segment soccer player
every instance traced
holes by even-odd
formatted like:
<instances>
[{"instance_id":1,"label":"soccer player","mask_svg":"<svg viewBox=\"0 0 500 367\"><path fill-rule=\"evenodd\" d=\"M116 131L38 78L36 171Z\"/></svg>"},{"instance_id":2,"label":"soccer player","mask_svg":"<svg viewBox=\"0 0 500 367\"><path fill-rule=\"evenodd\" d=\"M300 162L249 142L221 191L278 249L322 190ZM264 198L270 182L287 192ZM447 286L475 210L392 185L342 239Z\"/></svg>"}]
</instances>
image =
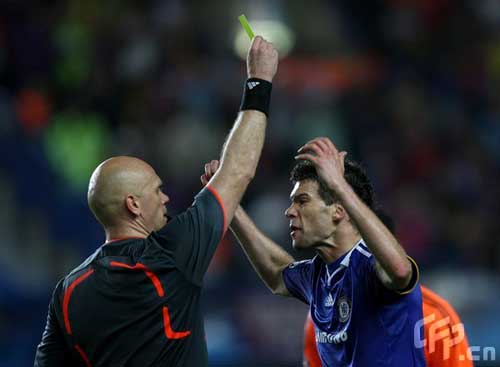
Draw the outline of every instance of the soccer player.
<instances>
[{"instance_id":1,"label":"soccer player","mask_svg":"<svg viewBox=\"0 0 500 367\"><path fill-rule=\"evenodd\" d=\"M473 367L470 355L468 342L460 319L454 309L447 301L425 286L421 285L423 318L427 321L424 324L424 340L426 341L424 347L425 357L428 367ZM317 350L314 324L309 312L304 325L303 358L303 367L321 367L322 365ZM392 233L394 225L392 219L380 210L375 213ZM453 343L449 342L453 339Z\"/></svg>"},{"instance_id":2,"label":"soccer player","mask_svg":"<svg viewBox=\"0 0 500 367\"><path fill-rule=\"evenodd\" d=\"M359 165L345 160L345 152L339 152L328 138L317 138L304 145L296 158L305 161L298 163L291 173L294 186L290 196L292 203L285 213L289 219L293 246L297 249L314 248L318 255L310 260L295 262L289 254L263 234L241 208L237 208L231 227L256 271L274 294L294 297L310 305L310 312L315 325L319 355L324 366L384 367L419 367L426 366L422 348L418 348L414 342L414 326L422 317L422 304L418 268L414 261L409 258L392 234L377 217L370 208L373 204L371 184ZM206 182L215 171L216 160L206 165L202 182Z\"/></svg>"},{"instance_id":3,"label":"soccer player","mask_svg":"<svg viewBox=\"0 0 500 367\"><path fill-rule=\"evenodd\" d=\"M46 327L36 353L34 366L128 366L133 367L156 366L207 366L207 352L200 301L203 277L216 248L228 225L249 182L253 178L263 145L272 81L277 70L278 56L273 46L261 37L254 37L247 58L248 76L240 112L224 146L219 170L204 189L197 195L191 207L167 223L166 206L170 198L163 193L162 182L152 167L145 162L133 157L115 157L102 162L91 176L88 193L89 206L105 230L106 242L92 255L57 284L50 303Z\"/></svg>"}]
</instances>

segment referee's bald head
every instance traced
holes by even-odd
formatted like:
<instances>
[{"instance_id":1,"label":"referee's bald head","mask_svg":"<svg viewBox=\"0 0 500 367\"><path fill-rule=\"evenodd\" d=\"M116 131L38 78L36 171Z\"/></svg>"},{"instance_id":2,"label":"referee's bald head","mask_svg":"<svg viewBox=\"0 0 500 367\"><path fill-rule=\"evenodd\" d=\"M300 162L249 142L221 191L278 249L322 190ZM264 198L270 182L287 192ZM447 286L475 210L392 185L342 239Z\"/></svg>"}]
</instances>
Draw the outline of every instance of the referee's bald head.
<instances>
[{"instance_id":1,"label":"referee's bald head","mask_svg":"<svg viewBox=\"0 0 500 367\"><path fill-rule=\"evenodd\" d=\"M99 222L105 227L109 227L116 226L134 216L127 207L127 197L133 196L139 198L149 182L157 176L153 168L145 162L137 158L125 156L117 156L109 159L101 163L94 171L90 179L88 190L88 203L90 208Z\"/></svg>"}]
</instances>

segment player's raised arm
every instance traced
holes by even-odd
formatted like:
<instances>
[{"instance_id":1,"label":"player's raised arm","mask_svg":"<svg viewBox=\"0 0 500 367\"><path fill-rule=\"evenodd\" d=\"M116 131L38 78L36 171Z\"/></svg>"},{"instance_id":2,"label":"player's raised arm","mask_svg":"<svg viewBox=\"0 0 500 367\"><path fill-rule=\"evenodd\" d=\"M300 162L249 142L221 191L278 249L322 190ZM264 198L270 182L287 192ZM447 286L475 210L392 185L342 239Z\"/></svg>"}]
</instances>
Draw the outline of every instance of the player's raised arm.
<instances>
[{"instance_id":1,"label":"player's raised arm","mask_svg":"<svg viewBox=\"0 0 500 367\"><path fill-rule=\"evenodd\" d=\"M405 290L412 280L413 268L404 250L392 234L373 212L356 194L344 177L344 162L345 152L339 152L331 141L327 138L316 138L300 148L296 159L302 159L309 160L316 168L317 173L325 183L333 192L340 203L354 222L361 235L377 261L376 269L378 277L387 288L398 290Z\"/></svg>"},{"instance_id":2,"label":"player's raised arm","mask_svg":"<svg viewBox=\"0 0 500 367\"><path fill-rule=\"evenodd\" d=\"M275 294L285 296L289 296L290 294L284 282L282 274L284 268L295 260L283 249L260 231L241 206L236 209L234 218L229 227L242 247L247 257L255 270L270 290Z\"/></svg>"},{"instance_id":3,"label":"player's raised arm","mask_svg":"<svg viewBox=\"0 0 500 367\"><path fill-rule=\"evenodd\" d=\"M255 174L256 167L259 159L264 141L272 82L277 70L278 60L278 55L273 45L257 35L253 40L247 56L247 65L248 79L245 84L245 89L240 112L228 137L223 150L219 169L209 182L209 186L217 191L225 207L227 223L231 221L235 211L247 186Z\"/></svg>"},{"instance_id":4,"label":"player's raised arm","mask_svg":"<svg viewBox=\"0 0 500 367\"><path fill-rule=\"evenodd\" d=\"M290 295L283 281L282 272L285 267L294 261L293 257L260 231L241 206L238 206L235 212L234 217L230 225L231 230L237 239L255 270L270 290L275 294L286 296ZM217 170L219 162L215 160L205 165L205 173L200 177L203 184L207 183Z\"/></svg>"}]
</instances>

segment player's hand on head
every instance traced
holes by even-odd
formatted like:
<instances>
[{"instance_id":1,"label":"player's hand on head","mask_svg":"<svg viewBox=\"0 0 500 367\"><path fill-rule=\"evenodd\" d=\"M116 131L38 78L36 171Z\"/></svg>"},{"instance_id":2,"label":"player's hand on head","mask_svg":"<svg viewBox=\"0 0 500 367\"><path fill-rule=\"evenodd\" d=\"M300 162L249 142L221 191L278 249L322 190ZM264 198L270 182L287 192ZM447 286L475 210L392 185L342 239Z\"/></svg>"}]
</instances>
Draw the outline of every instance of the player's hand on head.
<instances>
[{"instance_id":1,"label":"player's hand on head","mask_svg":"<svg viewBox=\"0 0 500 367\"><path fill-rule=\"evenodd\" d=\"M278 53L273 44L267 41L260 36L253 37L253 39L248 52L247 59L247 72L249 78L257 78L272 82L273 79L277 71L278 61Z\"/></svg>"},{"instance_id":2,"label":"player's hand on head","mask_svg":"<svg viewBox=\"0 0 500 367\"><path fill-rule=\"evenodd\" d=\"M204 169L204 174L200 176L200 179L203 185L203 186L207 185L210 180L213 176L217 170L219 166L219 161L217 160L213 160L205 164Z\"/></svg>"},{"instance_id":3,"label":"player's hand on head","mask_svg":"<svg viewBox=\"0 0 500 367\"><path fill-rule=\"evenodd\" d=\"M314 165L319 176L329 188L334 190L346 182L344 176L344 162L347 152L343 151L339 152L330 139L323 137L319 137L308 142L299 149L298 154L294 159L301 160L308 160Z\"/></svg>"}]
</instances>

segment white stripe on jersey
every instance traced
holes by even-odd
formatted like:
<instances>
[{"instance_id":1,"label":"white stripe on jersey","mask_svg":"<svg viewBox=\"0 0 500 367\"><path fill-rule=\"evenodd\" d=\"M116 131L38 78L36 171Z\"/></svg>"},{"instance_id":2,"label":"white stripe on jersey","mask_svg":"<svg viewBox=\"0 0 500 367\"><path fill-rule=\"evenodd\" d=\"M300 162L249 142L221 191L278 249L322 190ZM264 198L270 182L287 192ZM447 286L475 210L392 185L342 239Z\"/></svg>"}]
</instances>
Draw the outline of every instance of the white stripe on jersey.
<instances>
[{"instance_id":1,"label":"white stripe on jersey","mask_svg":"<svg viewBox=\"0 0 500 367\"><path fill-rule=\"evenodd\" d=\"M364 255L369 258L370 257L373 255L362 247L360 246L356 246L358 247L354 248Z\"/></svg>"}]
</instances>

